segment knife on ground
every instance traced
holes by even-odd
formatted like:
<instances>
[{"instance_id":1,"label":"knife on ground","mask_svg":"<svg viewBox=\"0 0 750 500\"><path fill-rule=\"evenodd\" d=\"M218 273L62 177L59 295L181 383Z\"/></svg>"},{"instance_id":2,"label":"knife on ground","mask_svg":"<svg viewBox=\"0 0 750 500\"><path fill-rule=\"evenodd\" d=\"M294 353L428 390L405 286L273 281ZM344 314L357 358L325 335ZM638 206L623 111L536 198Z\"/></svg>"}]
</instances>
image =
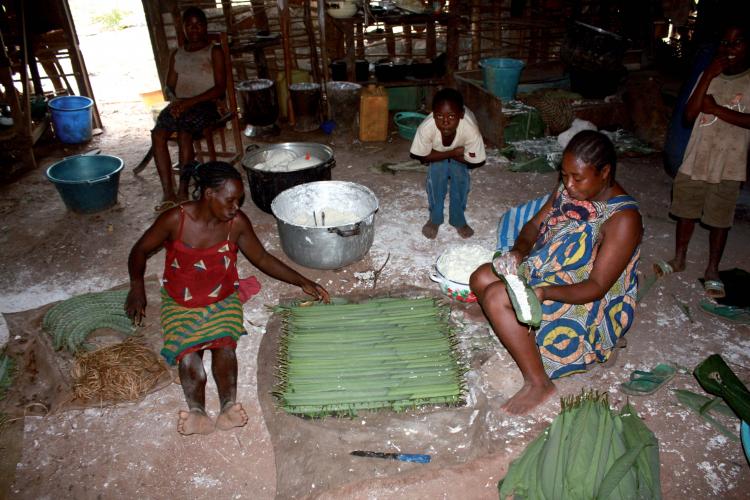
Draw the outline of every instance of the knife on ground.
<instances>
[{"instance_id":1,"label":"knife on ground","mask_svg":"<svg viewBox=\"0 0 750 500\"><path fill-rule=\"evenodd\" d=\"M421 463L429 463L431 459L431 455L421 454L387 453L381 452L356 450L351 452L350 454L356 456L373 458L390 459L408 462Z\"/></svg>"}]
</instances>

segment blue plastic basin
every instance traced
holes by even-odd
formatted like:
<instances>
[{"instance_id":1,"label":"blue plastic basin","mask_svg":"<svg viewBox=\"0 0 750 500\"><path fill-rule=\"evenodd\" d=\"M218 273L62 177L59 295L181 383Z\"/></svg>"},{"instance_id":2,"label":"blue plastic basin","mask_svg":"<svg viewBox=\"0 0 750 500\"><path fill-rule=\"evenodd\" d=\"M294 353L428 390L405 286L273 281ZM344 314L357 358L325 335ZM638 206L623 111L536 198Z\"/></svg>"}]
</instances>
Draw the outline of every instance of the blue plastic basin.
<instances>
[{"instance_id":1,"label":"blue plastic basin","mask_svg":"<svg viewBox=\"0 0 750 500\"><path fill-rule=\"evenodd\" d=\"M54 184L67 208L74 212L81 213L94 213L110 207L117 203L117 197L120 173L124 165L122 160L116 156L99 155L85 156L81 155L67 158L60 161L49 167L46 172L47 178Z\"/></svg>"},{"instance_id":2,"label":"blue plastic basin","mask_svg":"<svg viewBox=\"0 0 750 500\"><path fill-rule=\"evenodd\" d=\"M747 422L743 421L741 425L741 439L744 451L746 459L750 464L750 426Z\"/></svg>"}]
</instances>

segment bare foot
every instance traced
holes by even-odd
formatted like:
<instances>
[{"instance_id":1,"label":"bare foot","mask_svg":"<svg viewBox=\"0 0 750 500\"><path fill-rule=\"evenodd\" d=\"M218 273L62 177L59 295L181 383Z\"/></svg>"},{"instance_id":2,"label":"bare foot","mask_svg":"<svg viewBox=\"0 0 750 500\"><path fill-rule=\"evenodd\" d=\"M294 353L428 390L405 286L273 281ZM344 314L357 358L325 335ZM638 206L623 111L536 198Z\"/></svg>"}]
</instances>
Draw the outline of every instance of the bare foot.
<instances>
[{"instance_id":1,"label":"bare foot","mask_svg":"<svg viewBox=\"0 0 750 500\"><path fill-rule=\"evenodd\" d=\"M216 421L216 428L223 430L228 430L237 427L241 427L247 424L248 417L241 403L228 403L217 418Z\"/></svg>"},{"instance_id":2,"label":"bare foot","mask_svg":"<svg viewBox=\"0 0 750 500\"><path fill-rule=\"evenodd\" d=\"M437 235L440 226L429 221L422 227L422 233L426 238L431 239L435 239Z\"/></svg>"},{"instance_id":3,"label":"bare foot","mask_svg":"<svg viewBox=\"0 0 750 500\"><path fill-rule=\"evenodd\" d=\"M675 258L671 260L666 262L661 261L664 265L659 265L659 263L655 263L653 266L654 273L659 277L662 277L668 274L685 271L684 270L686 266L684 260L679 260Z\"/></svg>"},{"instance_id":4,"label":"bare foot","mask_svg":"<svg viewBox=\"0 0 750 500\"><path fill-rule=\"evenodd\" d=\"M210 418L203 411L196 409L188 411L183 410L179 411L177 430L181 435L201 434L206 435L214 431L214 425Z\"/></svg>"},{"instance_id":5,"label":"bare foot","mask_svg":"<svg viewBox=\"0 0 750 500\"><path fill-rule=\"evenodd\" d=\"M470 238L474 233L474 231L468 224L456 229L458 233L463 239Z\"/></svg>"},{"instance_id":6,"label":"bare foot","mask_svg":"<svg viewBox=\"0 0 750 500\"><path fill-rule=\"evenodd\" d=\"M533 385L525 382L523 387L513 396L501 406L501 409L512 415L523 415L528 414L532 410L546 401L556 393L556 388L550 380L547 385L539 386Z\"/></svg>"}]
</instances>

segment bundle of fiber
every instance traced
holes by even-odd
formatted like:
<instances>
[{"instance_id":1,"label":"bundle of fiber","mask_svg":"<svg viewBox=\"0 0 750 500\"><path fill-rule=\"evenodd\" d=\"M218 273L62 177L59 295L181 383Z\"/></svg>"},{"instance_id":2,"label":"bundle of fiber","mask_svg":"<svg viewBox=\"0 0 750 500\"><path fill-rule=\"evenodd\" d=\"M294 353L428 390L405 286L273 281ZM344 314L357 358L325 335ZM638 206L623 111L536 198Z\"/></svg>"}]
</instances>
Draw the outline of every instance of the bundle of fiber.
<instances>
[{"instance_id":1,"label":"bundle of fiber","mask_svg":"<svg viewBox=\"0 0 750 500\"><path fill-rule=\"evenodd\" d=\"M64 348L73 354L81 349L89 333L99 328L109 328L128 335L136 329L129 317L125 314L124 305L129 290L125 289L79 295L59 303L50 309L46 314L43 321L43 326L52 336L54 349L58 350Z\"/></svg>"},{"instance_id":2,"label":"bundle of fiber","mask_svg":"<svg viewBox=\"0 0 750 500\"><path fill-rule=\"evenodd\" d=\"M398 410L429 404L462 405L465 386L462 376L466 369L459 363L455 335L449 323L450 307L435 299L379 298L356 304L320 304L307 307L295 306L280 308L284 317L275 395L280 406L288 413L316 417L338 414L354 415L359 410L387 408Z\"/></svg>"},{"instance_id":3,"label":"bundle of fiber","mask_svg":"<svg viewBox=\"0 0 750 500\"><path fill-rule=\"evenodd\" d=\"M77 399L88 402L95 401L102 403L115 403L140 399L152 390L169 370L163 360L146 345L140 336L133 336L121 343L108 346L89 352L77 355L75 364L72 370L73 383L73 393Z\"/></svg>"}]
</instances>

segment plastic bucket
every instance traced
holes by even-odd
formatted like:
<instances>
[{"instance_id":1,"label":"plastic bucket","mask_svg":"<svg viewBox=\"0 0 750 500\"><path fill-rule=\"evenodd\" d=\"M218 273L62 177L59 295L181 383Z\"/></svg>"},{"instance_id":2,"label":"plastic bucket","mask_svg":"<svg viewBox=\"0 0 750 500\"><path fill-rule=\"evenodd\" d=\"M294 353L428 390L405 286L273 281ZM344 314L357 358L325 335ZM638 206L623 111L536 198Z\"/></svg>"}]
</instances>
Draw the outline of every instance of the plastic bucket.
<instances>
[{"instance_id":1,"label":"plastic bucket","mask_svg":"<svg viewBox=\"0 0 750 500\"><path fill-rule=\"evenodd\" d=\"M93 100L84 96L60 96L49 101L48 106L51 111L51 116L55 133L57 137L62 143L71 144L76 144L90 141L92 137L92 112Z\"/></svg>"},{"instance_id":2,"label":"plastic bucket","mask_svg":"<svg viewBox=\"0 0 750 500\"><path fill-rule=\"evenodd\" d=\"M329 82L325 85L330 106L330 118L336 122L336 130L342 132L351 130L355 128L359 107L360 95L362 87L358 84L350 82Z\"/></svg>"},{"instance_id":3,"label":"plastic bucket","mask_svg":"<svg viewBox=\"0 0 750 500\"><path fill-rule=\"evenodd\" d=\"M63 159L49 167L46 172L47 178L54 184L67 208L74 212L81 213L94 213L116 205L120 173L123 168L123 162L119 157L103 155L80 155Z\"/></svg>"},{"instance_id":4,"label":"plastic bucket","mask_svg":"<svg viewBox=\"0 0 750 500\"><path fill-rule=\"evenodd\" d=\"M482 70L483 81L484 87L494 95L505 101L514 100L520 78L521 71L525 65L524 61L508 58L489 58L480 61L480 66Z\"/></svg>"}]
</instances>

